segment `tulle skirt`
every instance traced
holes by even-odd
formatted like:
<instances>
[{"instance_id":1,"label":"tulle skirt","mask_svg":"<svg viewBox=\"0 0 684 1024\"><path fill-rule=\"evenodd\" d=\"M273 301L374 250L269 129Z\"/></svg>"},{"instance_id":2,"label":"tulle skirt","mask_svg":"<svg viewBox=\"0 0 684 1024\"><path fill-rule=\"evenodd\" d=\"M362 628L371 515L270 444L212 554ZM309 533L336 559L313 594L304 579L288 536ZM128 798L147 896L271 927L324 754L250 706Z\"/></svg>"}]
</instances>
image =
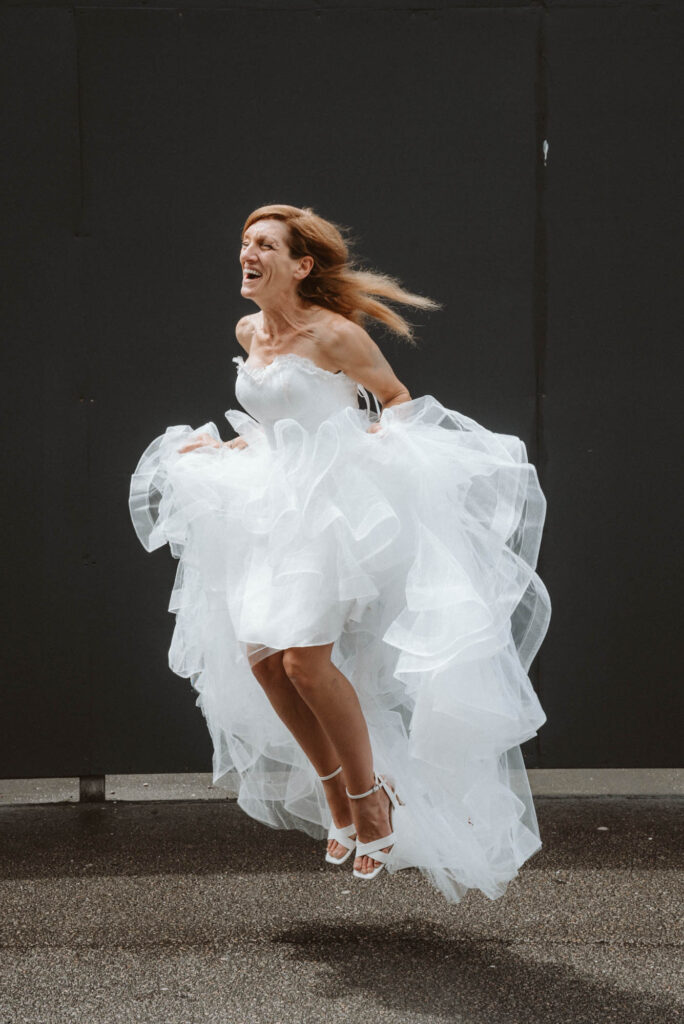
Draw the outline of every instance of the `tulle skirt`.
<instances>
[{"instance_id":1,"label":"tulle skirt","mask_svg":"<svg viewBox=\"0 0 684 1024\"><path fill-rule=\"evenodd\" d=\"M177 450L202 431L219 438L215 424L171 426L142 455L131 481L130 511L137 534L149 552L167 543L179 562L168 609L176 615L168 662L174 673L190 679L213 741L213 783L231 788L246 813L273 827L299 829L323 839L331 819L317 773L271 706L251 669L264 657L285 648L333 643L332 661L354 686L368 724L376 770L389 775L403 803L394 813L395 844L386 870L418 867L448 900L456 902L472 887L495 900L542 842L519 744L534 736L546 718L527 673L547 630L551 612L548 592L535 570L547 505L521 439L494 432L426 395L382 411L382 429L370 434L368 413L349 405L309 431L293 419L277 420L270 435L246 413L230 409L225 417L250 444L242 449L203 447L182 455Z\"/></svg>"}]
</instances>

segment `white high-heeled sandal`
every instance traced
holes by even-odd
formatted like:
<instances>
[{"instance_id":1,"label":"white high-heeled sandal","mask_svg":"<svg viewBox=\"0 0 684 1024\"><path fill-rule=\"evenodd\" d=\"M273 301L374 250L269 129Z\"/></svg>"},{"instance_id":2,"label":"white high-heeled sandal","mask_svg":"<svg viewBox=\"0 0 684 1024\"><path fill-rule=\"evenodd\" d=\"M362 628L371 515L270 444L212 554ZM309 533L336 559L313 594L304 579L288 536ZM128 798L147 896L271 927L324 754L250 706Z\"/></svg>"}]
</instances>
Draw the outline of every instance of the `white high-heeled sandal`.
<instances>
[{"instance_id":1,"label":"white high-heeled sandal","mask_svg":"<svg viewBox=\"0 0 684 1024\"><path fill-rule=\"evenodd\" d=\"M354 877L365 880L370 880L376 877L385 866L393 851L383 852L383 848L394 844L395 838L394 830L386 836L366 843L357 841L356 846L357 857L370 856L373 860L381 862L370 872L362 872L356 869L352 870ZM393 828L392 817L392 812L401 802L395 793L381 776L374 772L375 785L365 793L355 795L346 790L347 796L351 799L360 799L378 791L382 787L389 797L390 803L388 810L391 830Z\"/></svg>"},{"instance_id":2,"label":"white high-heeled sandal","mask_svg":"<svg viewBox=\"0 0 684 1024\"><path fill-rule=\"evenodd\" d=\"M356 829L353 821L350 825L343 828L338 828L333 822L330 827L328 833L328 840L335 840L337 843L346 848L347 852L340 857L335 857L326 849L325 862L340 865L346 862L356 847L356 839L351 839L352 835L355 835ZM322 781L327 781L337 776L342 770L342 764L336 770L329 775L318 778Z\"/></svg>"}]
</instances>

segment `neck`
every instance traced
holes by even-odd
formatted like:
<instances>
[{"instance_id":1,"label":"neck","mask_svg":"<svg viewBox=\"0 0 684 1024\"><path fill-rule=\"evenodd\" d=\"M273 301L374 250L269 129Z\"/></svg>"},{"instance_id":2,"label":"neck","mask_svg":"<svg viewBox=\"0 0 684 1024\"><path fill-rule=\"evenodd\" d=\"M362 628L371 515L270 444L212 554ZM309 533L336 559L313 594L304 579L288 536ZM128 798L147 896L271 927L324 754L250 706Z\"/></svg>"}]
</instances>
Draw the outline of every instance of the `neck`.
<instances>
[{"instance_id":1,"label":"neck","mask_svg":"<svg viewBox=\"0 0 684 1024\"><path fill-rule=\"evenodd\" d=\"M306 325L311 304L300 299L296 294L284 300L282 297L272 304L266 304L261 307L262 328L270 344L274 347L278 347L279 343L286 343L293 332L297 332Z\"/></svg>"}]
</instances>

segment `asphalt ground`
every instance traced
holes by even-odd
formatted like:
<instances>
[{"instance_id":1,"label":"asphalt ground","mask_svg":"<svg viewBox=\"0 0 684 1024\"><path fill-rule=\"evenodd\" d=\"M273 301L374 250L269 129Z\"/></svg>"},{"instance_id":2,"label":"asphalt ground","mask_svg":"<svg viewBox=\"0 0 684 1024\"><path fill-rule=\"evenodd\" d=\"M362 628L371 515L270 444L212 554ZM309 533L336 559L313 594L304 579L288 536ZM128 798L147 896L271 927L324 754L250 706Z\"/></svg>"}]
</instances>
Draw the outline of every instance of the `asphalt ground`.
<instances>
[{"instance_id":1,"label":"asphalt ground","mask_svg":"<svg viewBox=\"0 0 684 1024\"><path fill-rule=\"evenodd\" d=\"M0 1024L300 1024L323 1021L333 1024L427 1024L450 1021L474 1024L671 1024L684 1020L682 925L684 802L678 797L540 797L535 800L543 844L497 902L471 891L459 905L448 904L415 869L363 883L352 878L350 861L338 868L323 863L324 843L297 832L275 831L248 818L232 800L0 806Z\"/></svg>"}]
</instances>

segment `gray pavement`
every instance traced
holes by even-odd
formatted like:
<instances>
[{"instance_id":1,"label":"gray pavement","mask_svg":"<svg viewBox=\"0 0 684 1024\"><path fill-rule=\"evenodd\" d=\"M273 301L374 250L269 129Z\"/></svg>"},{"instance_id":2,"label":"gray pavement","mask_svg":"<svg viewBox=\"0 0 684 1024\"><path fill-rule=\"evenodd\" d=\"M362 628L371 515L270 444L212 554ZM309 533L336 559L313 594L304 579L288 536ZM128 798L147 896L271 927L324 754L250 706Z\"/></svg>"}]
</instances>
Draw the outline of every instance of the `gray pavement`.
<instances>
[{"instance_id":1,"label":"gray pavement","mask_svg":"<svg viewBox=\"0 0 684 1024\"><path fill-rule=\"evenodd\" d=\"M415 870L363 883L351 878L351 861L339 869L322 863L324 844L299 833L272 830L248 818L232 800L182 800L1 806L0 1024L210 1024L301 1024L318 1021L375 1024L453 1022L471 1024L671 1024L684 1019L681 916L684 805L678 797L538 797L536 803L544 845L497 902L473 892L459 905L447 904Z\"/></svg>"}]
</instances>

